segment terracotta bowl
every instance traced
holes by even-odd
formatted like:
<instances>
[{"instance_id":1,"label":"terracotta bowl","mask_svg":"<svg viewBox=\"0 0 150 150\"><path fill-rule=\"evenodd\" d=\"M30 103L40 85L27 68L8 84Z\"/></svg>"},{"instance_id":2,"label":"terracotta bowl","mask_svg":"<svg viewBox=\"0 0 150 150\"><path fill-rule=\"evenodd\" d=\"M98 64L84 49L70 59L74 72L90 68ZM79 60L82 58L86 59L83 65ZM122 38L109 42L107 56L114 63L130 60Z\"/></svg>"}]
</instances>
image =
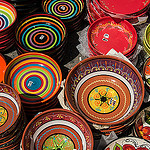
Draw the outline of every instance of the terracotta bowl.
<instances>
[{"instance_id":1,"label":"terracotta bowl","mask_svg":"<svg viewBox=\"0 0 150 150\"><path fill-rule=\"evenodd\" d=\"M62 109L50 109L52 110L45 111L39 114L32 119L26 127L22 137L22 149L24 150L37 149L35 150L41 149L46 150L47 148L52 149L78 149L85 150L90 149L88 150L93 150L93 136L90 128L84 119L75 113L74 112Z\"/></svg>"},{"instance_id":2,"label":"terracotta bowl","mask_svg":"<svg viewBox=\"0 0 150 150\"><path fill-rule=\"evenodd\" d=\"M106 125L113 125L125 122L128 119L137 113L143 101L144 95L144 86L142 78L138 71L133 65L122 59L117 57L105 55L98 55L100 56L95 56L86 59L78 63L69 73L66 79L65 86L65 97L71 109L76 112L80 114L91 123L101 124Z\"/></svg>"},{"instance_id":3,"label":"terracotta bowl","mask_svg":"<svg viewBox=\"0 0 150 150\"><path fill-rule=\"evenodd\" d=\"M135 137L122 137L124 138L120 138L115 140L109 144L108 145L104 150L114 150L121 149L125 150L129 149L134 150L136 149L139 150L145 149L143 150L149 150L150 148L150 143L147 141L143 139Z\"/></svg>"},{"instance_id":4,"label":"terracotta bowl","mask_svg":"<svg viewBox=\"0 0 150 150\"><path fill-rule=\"evenodd\" d=\"M20 98L18 94L13 88L6 84L2 83L0 83L0 138L3 137L5 137L7 135L15 128L21 114L20 115L21 109L21 102Z\"/></svg>"},{"instance_id":5,"label":"terracotta bowl","mask_svg":"<svg viewBox=\"0 0 150 150\"><path fill-rule=\"evenodd\" d=\"M23 51L21 52L39 52L47 54L52 54L56 52L58 53L61 48L62 46L63 48L63 44L66 39L67 34L66 32L66 28L62 21L56 17L48 14L43 14L34 14L29 16L25 18L19 23L17 28L16 31L16 39L18 47Z\"/></svg>"},{"instance_id":6,"label":"terracotta bowl","mask_svg":"<svg viewBox=\"0 0 150 150\"><path fill-rule=\"evenodd\" d=\"M62 79L62 73L60 68L58 64L50 57L44 54L33 52L29 52L31 53L26 53L18 56L15 58L7 65L4 77L4 82L12 86L19 94L21 98L23 104L28 105L38 105L47 101L54 98L59 90Z\"/></svg>"}]
</instances>

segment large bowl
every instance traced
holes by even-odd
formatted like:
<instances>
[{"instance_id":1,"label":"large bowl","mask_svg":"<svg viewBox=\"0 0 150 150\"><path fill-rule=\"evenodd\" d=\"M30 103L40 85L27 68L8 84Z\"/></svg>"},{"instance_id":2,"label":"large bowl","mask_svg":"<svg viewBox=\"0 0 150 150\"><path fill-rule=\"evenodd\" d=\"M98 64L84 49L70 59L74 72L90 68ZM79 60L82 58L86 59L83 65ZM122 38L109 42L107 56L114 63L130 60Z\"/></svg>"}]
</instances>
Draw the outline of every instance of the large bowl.
<instances>
[{"instance_id":1,"label":"large bowl","mask_svg":"<svg viewBox=\"0 0 150 150\"><path fill-rule=\"evenodd\" d=\"M22 138L22 149L25 150L35 149L37 150L41 149L45 150L49 148L50 149L69 149L73 150L74 149L89 150L93 150L93 136L90 128L84 119L75 113L71 111L66 110L62 109L52 109L43 112L34 117L29 123L24 131Z\"/></svg>"},{"instance_id":2,"label":"large bowl","mask_svg":"<svg viewBox=\"0 0 150 150\"><path fill-rule=\"evenodd\" d=\"M4 77L4 83L6 83L13 87L17 91L21 98L23 104L26 105L35 105L43 103L55 98L56 95L60 89L60 85L62 80L62 73L60 68L58 64L50 57L44 54L33 52L29 52L31 53L26 53L18 56L15 58L7 65Z\"/></svg>"},{"instance_id":3,"label":"large bowl","mask_svg":"<svg viewBox=\"0 0 150 150\"><path fill-rule=\"evenodd\" d=\"M122 59L117 57L104 55L98 55L100 56L95 56L86 59L78 63L69 73L66 79L65 88L65 97L71 109L75 112L80 114L91 123L103 125L114 125L125 122L126 120L130 118L136 114L140 107L143 101L144 95L144 86L142 78L138 71L133 65Z\"/></svg>"}]
</instances>

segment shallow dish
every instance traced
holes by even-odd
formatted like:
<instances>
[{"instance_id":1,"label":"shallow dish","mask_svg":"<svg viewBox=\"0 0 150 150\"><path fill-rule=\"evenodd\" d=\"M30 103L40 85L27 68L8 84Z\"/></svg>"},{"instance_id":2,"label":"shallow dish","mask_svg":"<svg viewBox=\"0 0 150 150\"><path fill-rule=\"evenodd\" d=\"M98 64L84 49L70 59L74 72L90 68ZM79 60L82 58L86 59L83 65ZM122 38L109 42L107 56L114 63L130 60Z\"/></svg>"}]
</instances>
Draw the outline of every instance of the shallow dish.
<instances>
[{"instance_id":1,"label":"shallow dish","mask_svg":"<svg viewBox=\"0 0 150 150\"><path fill-rule=\"evenodd\" d=\"M144 86L142 78L140 74L136 68L131 64L124 60L117 57L104 55L100 55L98 56L94 56L86 59L77 64L69 73L66 79L65 88L65 97L68 103L72 110L80 114L91 123L101 124L106 125L112 125L119 124L122 122L124 122L137 113L143 101L144 95ZM122 111L123 109L123 113L119 113Z\"/></svg>"},{"instance_id":2,"label":"shallow dish","mask_svg":"<svg viewBox=\"0 0 150 150\"><path fill-rule=\"evenodd\" d=\"M76 114L71 111L70 111L63 109L50 109L52 110L45 111L39 114L32 119L27 126L23 134L22 139L22 149L25 150L29 150L33 148L37 150L41 149L46 150L47 148L56 149L63 149L61 148L67 149L71 149L69 150L75 149L88 150L86 149L93 150L93 136L91 130L86 122L83 118ZM32 136L32 141L31 139Z\"/></svg>"},{"instance_id":3,"label":"shallow dish","mask_svg":"<svg viewBox=\"0 0 150 150\"><path fill-rule=\"evenodd\" d=\"M12 86L19 94L23 103L27 105L39 104L47 101L54 98L59 90L62 79L62 75L61 70L58 64L50 57L44 54L31 52L30 53L26 53L18 56L11 61L7 66L4 77L4 82Z\"/></svg>"},{"instance_id":4,"label":"shallow dish","mask_svg":"<svg viewBox=\"0 0 150 150\"><path fill-rule=\"evenodd\" d=\"M137 43L137 34L135 28L127 21L126 20L114 19L110 17L104 17L97 20L91 24L88 30L87 37L88 35L88 43L90 48L98 54L106 54L112 49L117 50L115 51L120 52L126 56L130 55L134 50L135 52L135 47Z\"/></svg>"}]
</instances>

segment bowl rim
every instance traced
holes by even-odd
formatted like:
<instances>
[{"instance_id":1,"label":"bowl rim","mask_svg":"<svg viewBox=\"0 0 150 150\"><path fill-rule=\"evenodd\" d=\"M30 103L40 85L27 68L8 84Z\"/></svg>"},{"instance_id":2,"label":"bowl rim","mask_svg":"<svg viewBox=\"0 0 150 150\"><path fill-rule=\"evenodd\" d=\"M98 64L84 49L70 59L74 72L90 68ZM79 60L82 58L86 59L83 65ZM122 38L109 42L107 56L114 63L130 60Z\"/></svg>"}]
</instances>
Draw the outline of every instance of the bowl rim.
<instances>
[{"instance_id":1,"label":"bowl rim","mask_svg":"<svg viewBox=\"0 0 150 150\"><path fill-rule=\"evenodd\" d=\"M91 60L98 59L108 58L109 59L115 59L115 60L123 62L125 64L134 70L138 77L141 84L142 93L140 94L142 95L141 100L137 108L138 111L141 106L143 102L144 98L144 93L145 93L143 80L141 75L139 71L138 71L136 67L135 67L130 63L123 59L115 56L107 55L98 55L96 56L92 56L81 61L72 68L68 74L65 82L65 88L64 92L65 98L67 102L71 109L72 110L77 113L81 115L72 105L70 102L67 92L68 81L73 71L81 65L85 63L86 62L90 62ZM108 125L118 124L123 122L127 120L131 117L136 114L136 111L133 112L135 113L133 113L124 120L123 121L121 120L117 122L114 122L110 123L110 122L107 124L108 123L103 123L91 120L91 119L86 117L85 119L90 122L93 123L103 125Z\"/></svg>"},{"instance_id":2,"label":"bowl rim","mask_svg":"<svg viewBox=\"0 0 150 150\"><path fill-rule=\"evenodd\" d=\"M35 121L36 119L44 114L49 112L49 113L53 112L57 112L62 111L60 112L70 113L80 119L86 126L90 133L91 137L91 146L93 149L94 143L93 135L91 129L88 124L85 120L84 118L83 118L78 114L72 111L66 109L60 108L53 108L55 109L50 109L42 112L38 114L33 118L31 120L27 125L23 133L21 142L22 146L22 150L27 150L23 147L24 143L25 139L24 139L28 129L30 126L33 121L34 123L34 119Z\"/></svg>"}]
</instances>

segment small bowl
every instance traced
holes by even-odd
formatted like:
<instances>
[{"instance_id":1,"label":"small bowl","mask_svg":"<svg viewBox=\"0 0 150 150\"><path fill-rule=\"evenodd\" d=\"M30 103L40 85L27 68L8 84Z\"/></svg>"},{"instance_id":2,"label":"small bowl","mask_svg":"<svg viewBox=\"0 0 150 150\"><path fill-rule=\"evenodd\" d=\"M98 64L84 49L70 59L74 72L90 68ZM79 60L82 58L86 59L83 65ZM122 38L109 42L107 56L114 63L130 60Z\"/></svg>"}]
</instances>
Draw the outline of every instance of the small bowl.
<instances>
[{"instance_id":1,"label":"small bowl","mask_svg":"<svg viewBox=\"0 0 150 150\"><path fill-rule=\"evenodd\" d=\"M119 149L137 149L141 150L139 149L149 150L150 148L150 143L147 141L143 139L136 137L128 136L130 137L125 137L119 138L113 141L109 144L108 145L104 150L112 150L117 148L115 147L119 147Z\"/></svg>"},{"instance_id":2,"label":"small bowl","mask_svg":"<svg viewBox=\"0 0 150 150\"><path fill-rule=\"evenodd\" d=\"M123 123L136 114L140 107L143 101L145 89L144 91L144 84L141 76L137 69L131 64L124 60L117 57L104 55L100 55L98 56L93 56L82 61L75 65L69 73L66 79L65 86L65 97L70 107L74 112L78 113L91 123L103 125L114 125Z\"/></svg>"},{"instance_id":3,"label":"small bowl","mask_svg":"<svg viewBox=\"0 0 150 150\"><path fill-rule=\"evenodd\" d=\"M31 106L31 105L35 105L43 103L52 99L55 97L60 89L61 82L62 80L62 73L60 68L56 61L47 55L39 53L34 52L30 52L30 53L21 54L15 58L7 65L4 77L4 82L8 84L13 87L17 91L21 98L23 104Z\"/></svg>"},{"instance_id":4,"label":"small bowl","mask_svg":"<svg viewBox=\"0 0 150 150\"><path fill-rule=\"evenodd\" d=\"M43 112L34 117L28 124L25 129L22 138L22 143L21 141L22 146L22 150L29 150L33 148L37 149L43 149L47 148L47 147L52 149L57 147L57 149L61 149L63 145L63 149L80 149L81 147L86 150L89 149L89 150L93 150L93 136L90 128L84 119L75 113L71 111L63 109L52 109Z\"/></svg>"}]
</instances>

